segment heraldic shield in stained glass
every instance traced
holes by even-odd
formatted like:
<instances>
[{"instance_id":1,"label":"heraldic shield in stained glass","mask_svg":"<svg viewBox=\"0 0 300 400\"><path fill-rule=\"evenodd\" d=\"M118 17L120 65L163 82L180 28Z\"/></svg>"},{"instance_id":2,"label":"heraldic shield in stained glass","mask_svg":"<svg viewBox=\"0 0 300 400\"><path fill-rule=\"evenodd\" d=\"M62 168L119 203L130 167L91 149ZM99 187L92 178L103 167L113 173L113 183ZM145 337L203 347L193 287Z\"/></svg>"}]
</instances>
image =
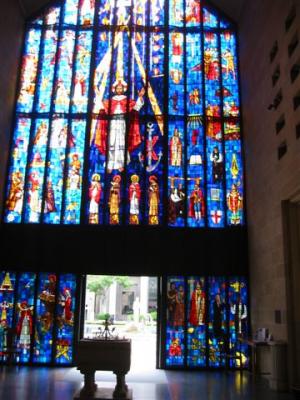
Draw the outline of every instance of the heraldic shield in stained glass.
<instances>
[{"instance_id":1,"label":"heraldic shield in stained glass","mask_svg":"<svg viewBox=\"0 0 300 400\"><path fill-rule=\"evenodd\" d=\"M207 2L196 0L65 0L45 10L38 18L28 21L23 52L8 175L4 221L8 223L22 223L117 225L167 225L171 227L224 227L244 224L243 197L243 167L240 125L239 79L235 28L227 19L212 9Z\"/></svg>"}]
</instances>

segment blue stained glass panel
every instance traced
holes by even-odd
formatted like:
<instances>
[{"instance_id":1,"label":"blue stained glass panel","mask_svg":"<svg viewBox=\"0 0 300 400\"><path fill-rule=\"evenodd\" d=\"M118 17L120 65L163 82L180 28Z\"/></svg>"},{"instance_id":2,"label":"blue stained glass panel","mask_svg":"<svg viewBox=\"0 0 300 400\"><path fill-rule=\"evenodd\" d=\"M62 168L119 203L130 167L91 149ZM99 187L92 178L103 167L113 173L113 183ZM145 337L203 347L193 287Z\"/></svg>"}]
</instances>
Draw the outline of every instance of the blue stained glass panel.
<instances>
[{"instance_id":1,"label":"blue stained glass panel","mask_svg":"<svg viewBox=\"0 0 300 400\"><path fill-rule=\"evenodd\" d=\"M230 31L226 31L220 35L221 43L222 77L222 81L223 109L225 117L239 117L240 113L239 88L238 79L238 66L237 59L236 38L234 34Z\"/></svg>"},{"instance_id":2,"label":"blue stained glass panel","mask_svg":"<svg viewBox=\"0 0 300 400\"><path fill-rule=\"evenodd\" d=\"M30 272L20 273L18 280L18 290L16 298L16 346L19 350L17 358L17 362L26 363L30 362L30 348L33 337L34 331L34 325L33 321L34 317L34 299L36 278L36 274Z\"/></svg>"},{"instance_id":3,"label":"blue stained glass panel","mask_svg":"<svg viewBox=\"0 0 300 400\"><path fill-rule=\"evenodd\" d=\"M169 113L172 115L184 115L185 109L185 96L184 83L185 79L184 72L184 59L183 54L184 36L181 32L173 31L169 36L169 41L170 45L169 50L169 94L170 98L169 107Z\"/></svg>"},{"instance_id":4,"label":"blue stained glass panel","mask_svg":"<svg viewBox=\"0 0 300 400\"><path fill-rule=\"evenodd\" d=\"M26 190L27 194L25 205L25 222L36 223L40 222L40 217L42 206L42 198L44 177L46 160L46 153L48 137L49 123L48 119L37 119L35 122L35 126L33 134L33 142L29 165L27 184Z\"/></svg>"},{"instance_id":5,"label":"blue stained glass panel","mask_svg":"<svg viewBox=\"0 0 300 400\"><path fill-rule=\"evenodd\" d=\"M42 55L41 69L38 78L37 95L36 112L49 112L50 110L51 101L53 86L53 81L55 66L58 35L58 31L54 30L47 29L44 35Z\"/></svg>"},{"instance_id":6,"label":"blue stained glass panel","mask_svg":"<svg viewBox=\"0 0 300 400\"><path fill-rule=\"evenodd\" d=\"M41 29L30 29L26 36L25 42L26 44L22 61L21 74L20 88L19 93L16 109L19 112L26 112L28 113L32 111L36 82L36 78L38 65L40 44L41 38Z\"/></svg>"},{"instance_id":7,"label":"blue stained glass panel","mask_svg":"<svg viewBox=\"0 0 300 400\"><path fill-rule=\"evenodd\" d=\"M71 25L75 25L77 24L78 12L78 6L79 0L65 0L64 13L64 24Z\"/></svg>"},{"instance_id":8,"label":"blue stained glass panel","mask_svg":"<svg viewBox=\"0 0 300 400\"><path fill-rule=\"evenodd\" d=\"M229 332L229 346L230 354L236 357L230 360L230 367L240 367L240 361L243 367L247 367L249 363L249 352L248 345L238 340L239 337L246 338L248 337L249 328L248 307L248 291L246 278L241 277L233 277L229 279L228 295L230 307Z\"/></svg>"},{"instance_id":9,"label":"blue stained glass panel","mask_svg":"<svg viewBox=\"0 0 300 400\"><path fill-rule=\"evenodd\" d=\"M186 0L185 7L186 5L185 16L186 27L192 26L199 27L200 29L201 19L201 1L199 0Z\"/></svg>"},{"instance_id":10,"label":"blue stained glass panel","mask_svg":"<svg viewBox=\"0 0 300 400\"><path fill-rule=\"evenodd\" d=\"M183 0L170 0L169 3L169 25L179 27L183 26L184 18Z\"/></svg>"},{"instance_id":11,"label":"blue stained glass panel","mask_svg":"<svg viewBox=\"0 0 300 400\"><path fill-rule=\"evenodd\" d=\"M206 337L207 303L207 296L205 286L205 279L202 277L194 277L188 277L187 283L188 285L188 307L187 311L188 315L187 336L187 365L191 367L202 367L206 366Z\"/></svg>"},{"instance_id":12,"label":"blue stained glass panel","mask_svg":"<svg viewBox=\"0 0 300 400\"><path fill-rule=\"evenodd\" d=\"M211 11L205 8L203 8L203 19L204 29L217 28L218 26L218 16L216 15Z\"/></svg>"},{"instance_id":13,"label":"blue stained glass panel","mask_svg":"<svg viewBox=\"0 0 300 400\"><path fill-rule=\"evenodd\" d=\"M5 271L1 271L0 274L0 330L0 354L3 361L6 361L10 355L6 352L7 340L7 328L12 328L14 307L15 286L16 280L16 274L12 272Z\"/></svg>"},{"instance_id":14,"label":"blue stained glass panel","mask_svg":"<svg viewBox=\"0 0 300 400\"><path fill-rule=\"evenodd\" d=\"M185 162L184 129L185 131L184 121L177 120L177 121L169 121L169 137L168 144L169 142L168 172L168 188L169 192L168 211L168 220L170 226L184 226L185 222L185 201L186 203L184 168Z\"/></svg>"},{"instance_id":15,"label":"blue stained glass panel","mask_svg":"<svg viewBox=\"0 0 300 400\"><path fill-rule=\"evenodd\" d=\"M70 95L70 91L72 75L73 56L75 40L75 32L71 30L64 30L60 42L58 52L58 63L59 67L58 68L57 79L55 83L55 97L54 95L55 112L65 113L69 112Z\"/></svg>"},{"instance_id":16,"label":"blue stained glass panel","mask_svg":"<svg viewBox=\"0 0 300 400\"><path fill-rule=\"evenodd\" d=\"M52 360L52 356L53 348L52 350L53 336L53 328L55 305L57 279L56 275L51 273L40 273L38 280L38 288L35 306L36 315L35 316L35 326L33 352L33 362L38 363L50 363Z\"/></svg>"},{"instance_id":17,"label":"blue stained glass panel","mask_svg":"<svg viewBox=\"0 0 300 400\"><path fill-rule=\"evenodd\" d=\"M93 35L91 31L80 31L77 44L77 51L75 67L75 72L72 102L72 112L77 113L82 113L87 111L89 82L90 68L91 55L92 39Z\"/></svg>"},{"instance_id":18,"label":"blue stained glass panel","mask_svg":"<svg viewBox=\"0 0 300 400\"><path fill-rule=\"evenodd\" d=\"M132 18L133 24L137 26L138 27L148 26L149 24L149 5L145 4L143 0L134 0L132 6L133 4L132 11ZM139 39L138 36L139 36L137 31L135 35L138 43ZM126 4L126 2L119 2L119 4L121 3Z\"/></svg>"},{"instance_id":19,"label":"blue stained glass panel","mask_svg":"<svg viewBox=\"0 0 300 400\"><path fill-rule=\"evenodd\" d=\"M160 26L164 25L164 16L165 18L164 11L164 2L160 0L155 0L150 2L150 25L153 26Z\"/></svg>"},{"instance_id":20,"label":"blue stained glass panel","mask_svg":"<svg viewBox=\"0 0 300 400\"><path fill-rule=\"evenodd\" d=\"M45 18L45 24L48 25L57 25L59 22L61 8L59 7L51 7L47 12Z\"/></svg>"},{"instance_id":21,"label":"blue stained glass panel","mask_svg":"<svg viewBox=\"0 0 300 400\"><path fill-rule=\"evenodd\" d=\"M82 164L85 141L86 121L84 120L73 120L71 126L69 138L68 172L67 181L67 185L65 193L65 199L64 222L66 224L78 224L80 220L81 198L82 185L83 163Z\"/></svg>"},{"instance_id":22,"label":"blue stained glass panel","mask_svg":"<svg viewBox=\"0 0 300 400\"><path fill-rule=\"evenodd\" d=\"M110 0L99 0L99 9L98 20L99 25L103 26L107 26L112 25L113 21L114 14L114 10L113 5L115 3L108 1ZM102 34L103 36L105 35L103 34Z\"/></svg>"},{"instance_id":23,"label":"blue stained glass panel","mask_svg":"<svg viewBox=\"0 0 300 400\"><path fill-rule=\"evenodd\" d=\"M31 123L31 119L25 118L19 118L17 121L13 139L11 164L9 170L6 206L4 220L6 222L20 223L21 219L23 206L24 188L25 175L27 160L27 156L29 141Z\"/></svg>"},{"instance_id":24,"label":"blue stained glass panel","mask_svg":"<svg viewBox=\"0 0 300 400\"><path fill-rule=\"evenodd\" d=\"M55 361L56 364L65 365L71 364L73 355L74 331L75 298L76 294L76 276L73 274L62 274L59 279L58 292L58 298L56 314L57 314L56 329Z\"/></svg>"},{"instance_id":25,"label":"blue stained glass panel","mask_svg":"<svg viewBox=\"0 0 300 400\"><path fill-rule=\"evenodd\" d=\"M162 224L163 208L163 157L162 159L163 151L162 119L158 116L156 121L148 122L146 128L147 133L146 138L146 157L147 161L146 172L146 181L145 183L147 196L146 207L146 214L147 224L153 226ZM151 158L151 165L149 161Z\"/></svg>"},{"instance_id":26,"label":"blue stained glass panel","mask_svg":"<svg viewBox=\"0 0 300 400\"><path fill-rule=\"evenodd\" d=\"M243 185L243 170L242 163L241 144L240 140L237 140L228 138L225 142L226 168L226 186L227 208L227 223L230 225L238 225L243 224L244 220L243 205L244 200Z\"/></svg>"},{"instance_id":27,"label":"blue stained glass panel","mask_svg":"<svg viewBox=\"0 0 300 400\"><path fill-rule=\"evenodd\" d=\"M145 141L143 141L139 148L131 153L130 157L130 161L127 168L127 177L126 200L126 223L130 225L138 225L143 224L144 220L145 188L145 175L143 169L144 158L145 152L144 148L145 146ZM143 138L146 134L144 124L140 124L140 133Z\"/></svg>"},{"instance_id":28,"label":"blue stained glass panel","mask_svg":"<svg viewBox=\"0 0 300 400\"><path fill-rule=\"evenodd\" d=\"M155 33L150 33L149 43L150 41L149 62L149 69L148 73L149 79L149 83L147 96L145 99L147 102L145 106L145 113L152 115L162 115L164 112L164 45L164 34L157 29Z\"/></svg>"},{"instance_id":29,"label":"blue stained glass panel","mask_svg":"<svg viewBox=\"0 0 300 400\"><path fill-rule=\"evenodd\" d=\"M227 313L228 305L226 299L226 279L223 277L208 277L208 296L209 300L208 311L208 321L209 349L209 358L208 363L210 367L218 367L225 366L226 360L225 356L227 349L226 337L227 333Z\"/></svg>"},{"instance_id":30,"label":"blue stained glass panel","mask_svg":"<svg viewBox=\"0 0 300 400\"><path fill-rule=\"evenodd\" d=\"M184 366L185 342L185 287L184 278L179 276L168 277L167 284L167 290L166 297L167 301L166 336L166 357L165 361L167 366Z\"/></svg>"},{"instance_id":31,"label":"blue stained glass panel","mask_svg":"<svg viewBox=\"0 0 300 400\"><path fill-rule=\"evenodd\" d=\"M112 46L112 36L110 32L102 31L98 33L97 43L97 47L95 57L95 66L93 87L94 89L94 102L93 113L98 114L100 110L101 104L104 98L108 98L111 92L111 87L113 83L109 72L111 67L111 55L110 46Z\"/></svg>"},{"instance_id":32,"label":"blue stained glass panel","mask_svg":"<svg viewBox=\"0 0 300 400\"><path fill-rule=\"evenodd\" d=\"M91 224L96 224L103 223L103 185L105 174L104 159L105 156L100 153L96 145L95 140L95 134L97 127L103 121L99 120L93 119L91 124L90 143L89 175L89 184L88 197L87 210L86 210L88 222Z\"/></svg>"},{"instance_id":33,"label":"blue stained glass panel","mask_svg":"<svg viewBox=\"0 0 300 400\"><path fill-rule=\"evenodd\" d=\"M89 26L93 24L95 11L95 0L81 0L80 5L80 24L85 26Z\"/></svg>"},{"instance_id":34,"label":"blue stained glass panel","mask_svg":"<svg viewBox=\"0 0 300 400\"><path fill-rule=\"evenodd\" d=\"M57 118L52 121L51 128L50 151L48 165L48 173L46 181L44 215L44 222L54 224L59 224L61 216L62 196L63 192L64 174L65 156L68 133L68 120Z\"/></svg>"}]
</instances>

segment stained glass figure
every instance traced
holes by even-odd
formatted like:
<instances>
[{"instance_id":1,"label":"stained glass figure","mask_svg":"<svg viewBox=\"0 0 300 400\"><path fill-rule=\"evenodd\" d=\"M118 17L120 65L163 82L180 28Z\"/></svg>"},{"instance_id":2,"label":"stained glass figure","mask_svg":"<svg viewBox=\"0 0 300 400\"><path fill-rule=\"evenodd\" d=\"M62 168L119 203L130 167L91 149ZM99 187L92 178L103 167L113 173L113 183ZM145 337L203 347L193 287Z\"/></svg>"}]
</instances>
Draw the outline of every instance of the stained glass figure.
<instances>
[{"instance_id":1,"label":"stained glass figure","mask_svg":"<svg viewBox=\"0 0 300 400\"><path fill-rule=\"evenodd\" d=\"M226 280L222 277L209 277L208 282L209 303L208 310L208 324L209 346L209 367L216 367L225 366L226 360L225 354L227 353L227 328L226 324L228 305L226 298Z\"/></svg>"},{"instance_id":2,"label":"stained glass figure","mask_svg":"<svg viewBox=\"0 0 300 400\"><path fill-rule=\"evenodd\" d=\"M16 276L15 273L2 271L0 274L0 354L3 361L7 361L10 356L10 354L6 352L8 344L8 336L9 332L13 327L13 319L15 287Z\"/></svg>"},{"instance_id":3,"label":"stained glass figure","mask_svg":"<svg viewBox=\"0 0 300 400\"><path fill-rule=\"evenodd\" d=\"M33 362L40 363L50 363L52 360L52 354L53 350L52 346L53 338L53 327L55 307L56 297L56 292L57 276L52 273L42 273L39 275L38 286L38 293L35 306L36 313L35 318L35 328L33 352Z\"/></svg>"},{"instance_id":4,"label":"stained glass figure","mask_svg":"<svg viewBox=\"0 0 300 400\"><path fill-rule=\"evenodd\" d=\"M202 277L189 277L187 281L188 285L188 313L187 346L187 365L192 367L206 366L206 330L207 308L207 304L205 284L205 279Z\"/></svg>"},{"instance_id":5,"label":"stained glass figure","mask_svg":"<svg viewBox=\"0 0 300 400\"><path fill-rule=\"evenodd\" d=\"M244 224L244 192L240 118L239 80L236 32L234 26L215 10L200 0L119 0L112 2L105 0L64 0L59 5L51 6L40 16L28 21L23 54L9 169L4 220L8 223L22 223L118 225L139 225L204 228L219 228ZM71 167L76 161L78 168Z\"/></svg>"},{"instance_id":6,"label":"stained glass figure","mask_svg":"<svg viewBox=\"0 0 300 400\"><path fill-rule=\"evenodd\" d=\"M16 323L16 342L15 344L18 350L18 357L17 361L23 363L28 363L30 360L30 350L33 337L34 329L34 325L33 321L34 315L34 300L36 277L36 273L21 273L18 278L18 291L16 299L16 312L17 316Z\"/></svg>"},{"instance_id":7,"label":"stained glass figure","mask_svg":"<svg viewBox=\"0 0 300 400\"><path fill-rule=\"evenodd\" d=\"M185 331L185 285L183 277L168 277L166 298L167 304L167 314L166 318L167 324L166 353L166 366L183 366L184 364L185 343L184 339Z\"/></svg>"},{"instance_id":8,"label":"stained glass figure","mask_svg":"<svg viewBox=\"0 0 300 400\"><path fill-rule=\"evenodd\" d=\"M247 338L249 326L248 325L248 293L246 279L239 277L234 277L229 280L228 294L230 306L229 335L229 346L230 354L234 356L230 361L231 366L240 367L240 362L244 368L249 364L248 352L248 346L237 339L241 338Z\"/></svg>"},{"instance_id":9,"label":"stained glass figure","mask_svg":"<svg viewBox=\"0 0 300 400\"><path fill-rule=\"evenodd\" d=\"M60 277L58 289L58 299L56 315L57 315L56 330L56 339L55 362L57 364L72 364L74 333L74 319L75 305L76 283L76 277L72 274L62 274Z\"/></svg>"}]
</instances>

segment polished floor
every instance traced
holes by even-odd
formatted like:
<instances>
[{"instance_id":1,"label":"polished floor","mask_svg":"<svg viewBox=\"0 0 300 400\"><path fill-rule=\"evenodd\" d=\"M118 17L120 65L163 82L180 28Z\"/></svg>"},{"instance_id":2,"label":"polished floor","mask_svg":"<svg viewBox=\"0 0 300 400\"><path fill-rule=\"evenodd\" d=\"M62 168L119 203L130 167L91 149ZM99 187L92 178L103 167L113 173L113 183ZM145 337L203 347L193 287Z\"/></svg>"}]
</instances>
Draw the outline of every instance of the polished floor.
<instances>
[{"instance_id":1,"label":"polished floor","mask_svg":"<svg viewBox=\"0 0 300 400\"><path fill-rule=\"evenodd\" d=\"M238 400L292 400L293 396L286 393L277 393L269 389L266 379L253 379L252 375L246 372L242 374L238 372L188 372L155 370L150 371L134 371L129 373L127 377L128 386L133 390L133 400ZM71 400L82 384L82 376L75 368L61 369L18 367L0 367L0 400ZM99 387L113 388L115 380L114 374L107 372L97 372L96 379Z\"/></svg>"}]
</instances>

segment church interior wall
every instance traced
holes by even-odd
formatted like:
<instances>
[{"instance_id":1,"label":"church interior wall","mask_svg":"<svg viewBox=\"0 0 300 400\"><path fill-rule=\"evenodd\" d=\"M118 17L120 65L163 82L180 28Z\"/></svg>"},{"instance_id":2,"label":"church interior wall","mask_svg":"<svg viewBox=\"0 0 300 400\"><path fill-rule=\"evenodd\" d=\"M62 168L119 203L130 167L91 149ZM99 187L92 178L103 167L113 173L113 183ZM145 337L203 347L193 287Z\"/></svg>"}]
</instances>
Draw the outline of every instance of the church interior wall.
<instances>
[{"instance_id":1,"label":"church interior wall","mask_svg":"<svg viewBox=\"0 0 300 400\"><path fill-rule=\"evenodd\" d=\"M262 2L257 0L247 3L240 24L240 48L241 84L244 130L244 147L246 164L248 235L249 233L249 265L251 289L251 310L253 331L262 326L268 328L276 339L287 339L287 308L285 278L282 217L281 202L290 198L299 188L300 156L300 140L296 138L296 127L300 120L300 108L294 111L293 100L300 87L300 74L292 83L290 76L291 69L300 59L300 45L296 47L293 54L289 57L288 48L294 35L299 34L300 18L300 5L298 1L268 0ZM286 33L285 23L294 5L297 15ZM277 66L280 66L280 76L276 84L272 85L272 76ZM276 133L276 124L283 114L285 119L285 126ZM270 54L276 40L278 44L278 51L271 63ZM283 96L281 102L274 108L274 101L280 88ZM287 144L287 152L279 159L280 146ZM280 312L280 321L275 321L275 310Z\"/></svg>"}]
</instances>

